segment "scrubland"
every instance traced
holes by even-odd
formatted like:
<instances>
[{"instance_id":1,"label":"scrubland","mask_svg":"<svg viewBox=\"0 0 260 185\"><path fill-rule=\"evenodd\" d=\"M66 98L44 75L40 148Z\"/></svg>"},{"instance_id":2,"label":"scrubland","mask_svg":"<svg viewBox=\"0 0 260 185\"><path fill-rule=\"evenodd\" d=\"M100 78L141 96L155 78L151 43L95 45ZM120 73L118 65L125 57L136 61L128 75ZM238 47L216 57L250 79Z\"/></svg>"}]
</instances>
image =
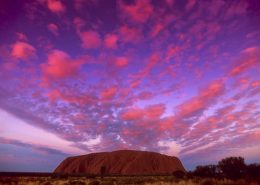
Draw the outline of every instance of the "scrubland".
<instances>
[{"instance_id":1,"label":"scrubland","mask_svg":"<svg viewBox=\"0 0 260 185\"><path fill-rule=\"evenodd\" d=\"M236 180L223 179L207 178L189 178L180 179L170 176L158 176L140 177L142 176L134 177L113 177L109 176L111 177L106 177L102 178L98 177L93 178L85 177L68 177L64 178L42 177L0 177L0 185L260 185L260 184L254 181L242 179Z\"/></svg>"}]
</instances>

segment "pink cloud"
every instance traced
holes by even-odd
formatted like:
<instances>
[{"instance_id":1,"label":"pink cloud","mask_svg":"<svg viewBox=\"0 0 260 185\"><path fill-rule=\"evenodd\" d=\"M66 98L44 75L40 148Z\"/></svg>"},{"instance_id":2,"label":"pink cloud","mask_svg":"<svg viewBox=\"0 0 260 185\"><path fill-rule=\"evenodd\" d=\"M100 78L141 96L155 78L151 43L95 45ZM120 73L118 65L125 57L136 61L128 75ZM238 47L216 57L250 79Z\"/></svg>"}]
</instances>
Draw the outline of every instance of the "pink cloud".
<instances>
[{"instance_id":1,"label":"pink cloud","mask_svg":"<svg viewBox=\"0 0 260 185\"><path fill-rule=\"evenodd\" d=\"M23 33L17 32L19 33L16 33L18 40L23 41L27 41L27 36Z\"/></svg>"},{"instance_id":2,"label":"pink cloud","mask_svg":"<svg viewBox=\"0 0 260 185\"><path fill-rule=\"evenodd\" d=\"M121 3L122 13L125 13L128 18L133 21L139 23L143 23L147 21L151 16L153 12L153 7L149 0L136 0L134 4L130 5L128 5Z\"/></svg>"},{"instance_id":3,"label":"pink cloud","mask_svg":"<svg viewBox=\"0 0 260 185\"><path fill-rule=\"evenodd\" d=\"M156 23L151 32L152 33L150 33L152 38L155 37L164 29L165 25L161 23Z\"/></svg>"},{"instance_id":4,"label":"pink cloud","mask_svg":"<svg viewBox=\"0 0 260 185\"><path fill-rule=\"evenodd\" d=\"M123 113L121 116L122 119L126 121L128 121L141 120L144 116L144 111L142 109L138 108L131 108L133 109L129 109L124 112Z\"/></svg>"},{"instance_id":5,"label":"pink cloud","mask_svg":"<svg viewBox=\"0 0 260 185\"><path fill-rule=\"evenodd\" d=\"M242 52L242 53L251 54L259 54L256 52L259 52L259 48L257 47L247 47L249 48L245 48Z\"/></svg>"},{"instance_id":6,"label":"pink cloud","mask_svg":"<svg viewBox=\"0 0 260 185\"><path fill-rule=\"evenodd\" d=\"M151 105L146 107L145 110L145 114L147 118L152 119L157 119L165 112L165 108L166 109L164 104L154 104L156 105Z\"/></svg>"},{"instance_id":7,"label":"pink cloud","mask_svg":"<svg viewBox=\"0 0 260 185\"><path fill-rule=\"evenodd\" d=\"M52 32L55 36L58 36L59 34L58 30L58 26L55 24L52 23L48 24L48 30Z\"/></svg>"},{"instance_id":8,"label":"pink cloud","mask_svg":"<svg viewBox=\"0 0 260 185\"><path fill-rule=\"evenodd\" d=\"M97 98L93 97L95 96L92 96L86 92L82 93L76 93L73 91L69 89L66 89L66 91L61 91L57 89L52 89L46 94L47 96L49 101L52 102L56 102L57 100L61 100L65 102L70 103L76 104L80 106L84 106L87 104L92 104L92 103L97 101ZM78 114L77 119L74 116L73 120L79 120Z\"/></svg>"},{"instance_id":9,"label":"pink cloud","mask_svg":"<svg viewBox=\"0 0 260 185\"><path fill-rule=\"evenodd\" d=\"M215 22L209 22L211 23L207 23L206 28L207 32L206 30L206 35L209 37L215 37L213 36L221 30L221 25L219 23Z\"/></svg>"},{"instance_id":10,"label":"pink cloud","mask_svg":"<svg viewBox=\"0 0 260 185\"><path fill-rule=\"evenodd\" d=\"M102 91L100 95L101 99L103 99L107 100L111 99L115 96L118 89L115 87L111 87L109 88L108 88Z\"/></svg>"},{"instance_id":11,"label":"pink cloud","mask_svg":"<svg viewBox=\"0 0 260 185\"><path fill-rule=\"evenodd\" d=\"M151 120L155 121L159 119L161 115L165 112L165 108L166 109L164 104L155 104L153 105L149 105L142 109L137 107L131 108L125 111L121 114L121 118L126 121L139 121L143 123L143 124L147 122L144 120Z\"/></svg>"},{"instance_id":12,"label":"pink cloud","mask_svg":"<svg viewBox=\"0 0 260 185\"><path fill-rule=\"evenodd\" d=\"M12 49L11 54L14 58L21 59L25 60L30 58L35 55L36 49L31 45L25 42L17 41L16 43L12 45Z\"/></svg>"},{"instance_id":13,"label":"pink cloud","mask_svg":"<svg viewBox=\"0 0 260 185\"><path fill-rule=\"evenodd\" d=\"M78 34L80 34L80 31L81 29L86 23L84 20L79 17L75 17L73 20L73 23L75 27Z\"/></svg>"},{"instance_id":14,"label":"pink cloud","mask_svg":"<svg viewBox=\"0 0 260 185\"><path fill-rule=\"evenodd\" d=\"M165 0L165 3L169 6L173 6L173 5L175 1L176 0Z\"/></svg>"},{"instance_id":15,"label":"pink cloud","mask_svg":"<svg viewBox=\"0 0 260 185\"><path fill-rule=\"evenodd\" d=\"M188 100L177 107L178 111L178 116L183 117L192 117L197 115L204 111L204 110L209 108L211 104L215 102L216 98L217 98L222 95L223 95L224 91L224 83L221 81L215 81L213 82L212 82L206 87L200 90L199 94L196 96Z\"/></svg>"},{"instance_id":16,"label":"pink cloud","mask_svg":"<svg viewBox=\"0 0 260 185\"><path fill-rule=\"evenodd\" d=\"M148 61L148 62L145 68L145 72L146 70L148 74L152 68L157 64L160 62L161 57L159 53L153 53L149 56Z\"/></svg>"},{"instance_id":17,"label":"pink cloud","mask_svg":"<svg viewBox=\"0 0 260 185\"><path fill-rule=\"evenodd\" d=\"M108 34L105 36L104 43L106 48L113 49L117 48L117 45L118 39L117 35L113 34Z\"/></svg>"},{"instance_id":18,"label":"pink cloud","mask_svg":"<svg viewBox=\"0 0 260 185\"><path fill-rule=\"evenodd\" d=\"M163 118L162 121L161 119L157 125L158 130L161 131L169 131L173 129L174 117L172 116L168 116L170 117Z\"/></svg>"},{"instance_id":19,"label":"pink cloud","mask_svg":"<svg viewBox=\"0 0 260 185\"><path fill-rule=\"evenodd\" d=\"M66 53L62 51L58 50L54 50L48 54L48 59L47 63L43 64L42 65L42 69L44 74L50 77L57 78L66 78L71 76L75 76L80 68L84 63L82 60L75 60L71 59L69 55Z\"/></svg>"},{"instance_id":20,"label":"pink cloud","mask_svg":"<svg viewBox=\"0 0 260 185\"><path fill-rule=\"evenodd\" d=\"M153 97L153 93L145 91L144 91L140 93L139 93L137 97L139 98L137 99L144 100L148 100L152 98Z\"/></svg>"},{"instance_id":21,"label":"pink cloud","mask_svg":"<svg viewBox=\"0 0 260 185\"><path fill-rule=\"evenodd\" d=\"M142 80L138 79L136 79L132 80L132 82L130 84L131 88L137 88L140 84L141 82L140 81Z\"/></svg>"},{"instance_id":22,"label":"pink cloud","mask_svg":"<svg viewBox=\"0 0 260 185\"><path fill-rule=\"evenodd\" d=\"M185 8L187 11L190 11L194 6L196 4L196 0L188 0Z\"/></svg>"},{"instance_id":23,"label":"pink cloud","mask_svg":"<svg viewBox=\"0 0 260 185\"><path fill-rule=\"evenodd\" d=\"M49 10L55 13L64 13L66 9L64 4L59 0L47 0L47 6Z\"/></svg>"},{"instance_id":24,"label":"pink cloud","mask_svg":"<svg viewBox=\"0 0 260 185\"><path fill-rule=\"evenodd\" d=\"M255 47L249 47L251 48L247 48L242 51L242 55L240 60L236 61L236 62L240 64L236 64L231 70L229 74L232 76L235 76L240 74L244 72L250 68L258 64L259 58L260 60L259 48Z\"/></svg>"},{"instance_id":25,"label":"pink cloud","mask_svg":"<svg viewBox=\"0 0 260 185\"><path fill-rule=\"evenodd\" d=\"M121 40L123 40L125 42L130 42L135 43L139 41L140 41L141 37L141 32L138 28L134 27L130 27L126 25L124 25L119 28L119 32Z\"/></svg>"},{"instance_id":26,"label":"pink cloud","mask_svg":"<svg viewBox=\"0 0 260 185\"><path fill-rule=\"evenodd\" d=\"M132 75L132 76L134 79L132 83L131 84L132 87L135 88L139 85L142 79L148 76L153 68L158 64L159 64L159 63L161 59L161 57L159 53L153 53L145 60L147 60L146 64L142 70L141 70L137 73Z\"/></svg>"},{"instance_id":27,"label":"pink cloud","mask_svg":"<svg viewBox=\"0 0 260 185\"><path fill-rule=\"evenodd\" d=\"M51 154L56 154L63 155L67 155L67 154L60 150L52 149L51 147L44 145L40 144L36 144L28 142L21 141L19 140L6 138L4 137L0 137L0 143L6 144L10 144L15 145L22 147L28 147L32 149L37 152L40 152L42 154L46 154L44 155Z\"/></svg>"},{"instance_id":28,"label":"pink cloud","mask_svg":"<svg viewBox=\"0 0 260 185\"><path fill-rule=\"evenodd\" d=\"M248 88L250 80L248 77L243 77L235 79L234 86L234 88L240 88L241 91L244 89Z\"/></svg>"},{"instance_id":29,"label":"pink cloud","mask_svg":"<svg viewBox=\"0 0 260 185\"><path fill-rule=\"evenodd\" d=\"M251 83L251 87L260 87L260 80L255 80L257 81L254 81Z\"/></svg>"},{"instance_id":30,"label":"pink cloud","mask_svg":"<svg viewBox=\"0 0 260 185\"><path fill-rule=\"evenodd\" d=\"M180 115L183 116L189 116L193 114L199 112L197 111L203 110L206 106L205 102L201 99L195 98L193 99L192 99L182 104L178 107L180 112Z\"/></svg>"},{"instance_id":31,"label":"pink cloud","mask_svg":"<svg viewBox=\"0 0 260 185\"><path fill-rule=\"evenodd\" d=\"M81 0L74 0L74 6L76 10L80 10L83 6L84 8L84 3L87 1Z\"/></svg>"},{"instance_id":32,"label":"pink cloud","mask_svg":"<svg viewBox=\"0 0 260 185\"><path fill-rule=\"evenodd\" d=\"M96 49L100 46L101 42L100 36L99 33L91 30L89 31L81 32L80 35L80 37L82 41L82 46L87 49Z\"/></svg>"},{"instance_id":33,"label":"pink cloud","mask_svg":"<svg viewBox=\"0 0 260 185\"><path fill-rule=\"evenodd\" d=\"M166 60L169 60L173 57L177 56L181 50L182 49L178 46L170 46L167 48L166 55Z\"/></svg>"},{"instance_id":34,"label":"pink cloud","mask_svg":"<svg viewBox=\"0 0 260 185\"><path fill-rule=\"evenodd\" d=\"M199 50L203 48L212 40L213 40L220 31L222 27L218 22L213 22L215 21L209 22L207 22L202 20L193 24L189 30L192 35L194 35L194 36L196 43L196 49Z\"/></svg>"},{"instance_id":35,"label":"pink cloud","mask_svg":"<svg viewBox=\"0 0 260 185\"><path fill-rule=\"evenodd\" d=\"M56 100L61 98L62 96L61 92L58 90L57 89L50 91L47 95L48 99L52 102L55 102Z\"/></svg>"},{"instance_id":36,"label":"pink cloud","mask_svg":"<svg viewBox=\"0 0 260 185\"><path fill-rule=\"evenodd\" d=\"M209 6L208 7L208 11L209 15L213 16L213 17L217 16L224 7L223 6L225 5L225 1L221 0L217 1L214 1L210 2Z\"/></svg>"},{"instance_id":37,"label":"pink cloud","mask_svg":"<svg viewBox=\"0 0 260 185\"><path fill-rule=\"evenodd\" d=\"M205 86L207 87L201 89L200 92L200 96L205 99L210 99L220 96L218 95L222 95L224 91L224 82L219 80L211 82L208 86Z\"/></svg>"},{"instance_id":38,"label":"pink cloud","mask_svg":"<svg viewBox=\"0 0 260 185\"><path fill-rule=\"evenodd\" d=\"M242 15L246 13L248 6L248 2L241 0L238 1L233 3L231 3L231 4L227 10L226 11L226 15L225 13L226 18L234 16Z\"/></svg>"},{"instance_id":39,"label":"pink cloud","mask_svg":"<svg viewBox=\"0 0 260 185\"><path fill-rule=\"evenodd\" d=\"M187 141L190 140L190 146L186 147L182 152L193 150L198 147L199 148L206 142L211 141L215 141L215 143L222 143L221 138L223 135L230 136L230 140L235 140L239 137L232 138L233 136L237 136L241 134L244 134L257 126L257 118L252 117L252 112L257 108L257 104L251 101L241 107L242 109L236 112L236 105L228 105L220 108L216 110L212 116L206 116L198 122L188 134L183 136ZM202 140L198 142L196 138L202 138ZM250 122L250 126L244 126ZM236 123L235 126L231 124ZM238 143L241 144L241 142Z\"/></svg>"},{"instance_id":40,"label":"pink cloud","mask_svg":"<svg viewBox=\"0 0 260 185\"><path fill-rule=\"evenodd\" d=\"M218 116L223 116L224 117L230 113L235 109L235 106L233 105L228 105L230 106L226 106L219 109L217 111Z\"/></svg>"},{"instance_id":41,"label":"pink cloud","mask_svg":"<svg viewBox=\"0 0 260 185\"><path fill-rule=\"evenodd\" d=\"M128 65L128 59L125 57L117 57L115 60L115 65L118 67L124 67Z\"/></svg>"},{"instance_id":42,"label":"pink cloud","mask_svg":"<svg viewBox=\"0 0 260 185\"><path fill-rule=\"evenodd\" d=\"M216 156L217 155L221 154L221 151L225 151L225 155L235 155L233 154L226 154L225 148L232 148L232 152L235 148L237 150L236 152L242 151L244 150L245 152L244 155L248 155L248 148L245 147L255 147L258 142L259 134L260 134L258 130L253 130L244 132L244 130L242 130L242 132L238 134L238 133L235 134L229 131L229 129L225 129L218 132L212 133L211 133L209 137L205 137L199 142L197 140L193 140L196 141L190 145L182 150L184 156L188 154L193 152L192 156L199 155L200 158L202 154L207 157L209 151L214 152ZM207 129L206 130L207 126L205 123L203 130L204 128L205 134L209 135ZM202 136L200 135L194 135L194 139ZM229 136L224 139L224 140L220 138L223 136ZM241 146L243 146L243 147L241 150ZM247 148L245 150L243 148ZM218 150L215 149L218 148ZM193 154L196 153L195 155Z\"/></svg>"}]
</instances>

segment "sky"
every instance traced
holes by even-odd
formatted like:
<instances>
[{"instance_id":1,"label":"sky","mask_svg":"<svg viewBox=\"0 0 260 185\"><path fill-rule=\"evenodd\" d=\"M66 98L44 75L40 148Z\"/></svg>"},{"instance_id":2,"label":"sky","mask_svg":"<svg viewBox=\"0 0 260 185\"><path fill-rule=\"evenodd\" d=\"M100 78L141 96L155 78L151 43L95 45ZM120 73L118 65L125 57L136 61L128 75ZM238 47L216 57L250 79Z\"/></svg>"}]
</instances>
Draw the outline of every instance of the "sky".
<instances>
[{"instance_id":1,"label":"sky","mask_svg":"<svg viewBox=\"0 0 260 185\"><path fill-rule=\"evenodd\" d=\"M259 0L149 0L119 1L111 0L0 0L0 171L51 172L65 157L90 153L125 149L151 151L179 157L187 170L192 170L198 165L215 163L226 156L243 156L247 163L260 162L260 7Z\"/></svg>"}]
</instances>

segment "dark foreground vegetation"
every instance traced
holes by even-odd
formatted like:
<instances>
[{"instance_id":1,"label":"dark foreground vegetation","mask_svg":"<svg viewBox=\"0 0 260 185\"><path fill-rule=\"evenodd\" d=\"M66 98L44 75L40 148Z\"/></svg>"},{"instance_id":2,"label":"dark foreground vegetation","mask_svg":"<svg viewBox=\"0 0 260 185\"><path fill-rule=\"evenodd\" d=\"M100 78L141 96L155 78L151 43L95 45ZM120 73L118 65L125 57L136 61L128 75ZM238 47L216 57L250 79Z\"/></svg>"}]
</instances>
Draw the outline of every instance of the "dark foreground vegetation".
<instances>
[{"instance_id":1,"label":"dark foreground vegetation","mask_svg":"<svg viewBox=\"0 0 260 185\"><path fill-rule=\"evenodd\" d=\"M101 175L97 175L75 174L71 175L67 174L43 173L0 173L0 185L157 185L155 184L164 185L260 185L260 164L252 164L246 165L242 157L230 157L220 160L217 165L211 165L197 166L195 170L185 173L181 171L177 171L171 174L161 175L144 175L140 176L136 175L127 176L117 175L109 175L105 174L104 169L100 169Z\"/></svg>"},{"instance_id":2,"label":"dark foreground vegetation","mask_svg":"<svg viewBox=\"0 0 260 185\"><path fill-rule=\"evenodd\" d=\"M197 166L195 170L192 172L188 172L188 175L193 176L199 177L218 178L225 178L235 180L239 179L243 179L254 180L260 182L260 164L255 163L247 165L242 157L229 157L223 159L219 161L217 165L211 165Z\"/></svg>"}]
</instances>

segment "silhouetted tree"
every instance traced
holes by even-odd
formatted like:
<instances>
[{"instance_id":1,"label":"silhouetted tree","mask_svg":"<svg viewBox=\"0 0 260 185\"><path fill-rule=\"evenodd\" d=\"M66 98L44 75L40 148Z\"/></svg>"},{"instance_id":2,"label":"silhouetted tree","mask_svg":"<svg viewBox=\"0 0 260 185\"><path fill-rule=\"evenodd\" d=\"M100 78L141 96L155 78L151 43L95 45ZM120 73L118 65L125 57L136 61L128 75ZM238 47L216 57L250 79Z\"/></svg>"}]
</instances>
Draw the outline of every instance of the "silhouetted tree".
<instances>
[{"instance_id":1,"label":"silhouetted tree","mask_svg":"<svg viewBox=\"0 0 260 185\"><path fill-rule=\"evenodd\" d=\"M255 164L250 164L246 166L246 171L247 177L251 178L249 179L258 180L256 181L260 182L260 164L259 164L253 163Z\"/></svg>"},{"instance_id":2,"label":"silhouetted tree","mask_svg":"<svg viewBox=\"0 0 260 185\"><path fill-rule=\"evenodd\" d=\"M184 177L185 176L185 172L181 171L182 170L178 170L173 172L173 176L180 179Z\"/></svg>"},{"instance_id":3,"label":"silhouetted tree","mask_svg":"<svg viewBox=\"0 0 260 185\"><path fill-rule=\"evenodd\" d=\"M245 171L246 167L244 160L244 158L240 157L227 157L218 162L218 166L224 176L225 177L233 179L236 179L241 178Z\"/></svg>"},{"instance_id":4,"label":"silhouetted tree","mask_svg":"<svg viewBox=\"0 0 260 185\"><path fill-rule=\"evenodd\" d=\"M216 177L217 175L217 169L218 169L216 165L207 165L203 166L197 166L193 173L195 176L204 177Z\"/></svg>"},{"instance_id":5,"label":"silhouetted tree","mask_svg":"<svg viewBox=\"0 0 260 185\"><path fill-rule=\"evenodd\" d=\"M192 171L188 171L187 173L186 171L186 176L188 179L192 179L194 176L194 172Z\"/></svg>"}]
</instances>

